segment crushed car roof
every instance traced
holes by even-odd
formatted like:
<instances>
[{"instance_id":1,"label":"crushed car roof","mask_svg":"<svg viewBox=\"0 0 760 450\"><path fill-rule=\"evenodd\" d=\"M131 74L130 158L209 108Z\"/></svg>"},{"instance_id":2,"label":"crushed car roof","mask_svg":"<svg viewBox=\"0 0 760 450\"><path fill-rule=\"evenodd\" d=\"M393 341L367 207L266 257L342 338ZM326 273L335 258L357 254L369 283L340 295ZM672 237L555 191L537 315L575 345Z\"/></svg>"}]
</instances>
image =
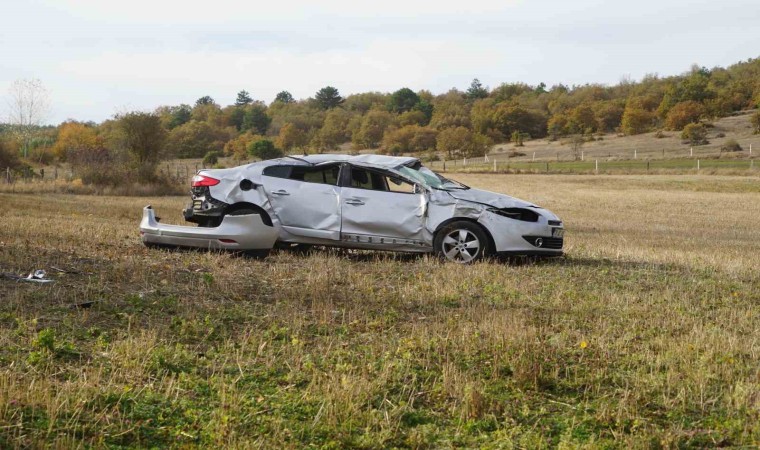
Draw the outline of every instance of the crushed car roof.
<instances>
[{"instance_id":1,"label":"crushed car roof","mask_svg":"<svg viewBox=\"0 0 760 450\"><path fill-rule=\"evenodd\" d=\"M360 155L322 154L315 154L311 155L296 155L263 162L271 164L276 163L299 164L297 163L317 164L333 162L346 162L364 165L380 166L384 167L391 168L417 161L417 158L409 157L399 157L383 155L366 154Z\"/></svg>"}]
</instances>

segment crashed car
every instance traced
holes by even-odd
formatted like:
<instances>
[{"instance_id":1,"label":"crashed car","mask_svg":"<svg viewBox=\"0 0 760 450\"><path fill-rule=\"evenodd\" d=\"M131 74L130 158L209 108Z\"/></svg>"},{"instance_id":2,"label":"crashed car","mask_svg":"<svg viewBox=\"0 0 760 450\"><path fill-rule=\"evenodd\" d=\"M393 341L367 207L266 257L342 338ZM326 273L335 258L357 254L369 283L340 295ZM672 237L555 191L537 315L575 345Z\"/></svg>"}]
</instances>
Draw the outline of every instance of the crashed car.
<instances>
[{"instance_id":1,"label":"crashed car","mask_svg":"<svg viewBox=\"0 0 760 450\"><path fill-rule=\"evenodd\" d=\"M159 222L151 206L144 207L140 229L142 240L146 245L180 246L251 251L265 254L277 246L304 246L315 245L392 251L436 253L456 263L471 263L493 254L527 256L562 256L564 228L562 221L550 211L528 202L505 195L476 189L446 178L427 168L416 158L378 155L320 155L292 156L258 162L229 169L200 170L192 180L192 203L184 211L184 218L198 226L165 225Z\"/></svg>"}]
</instances>

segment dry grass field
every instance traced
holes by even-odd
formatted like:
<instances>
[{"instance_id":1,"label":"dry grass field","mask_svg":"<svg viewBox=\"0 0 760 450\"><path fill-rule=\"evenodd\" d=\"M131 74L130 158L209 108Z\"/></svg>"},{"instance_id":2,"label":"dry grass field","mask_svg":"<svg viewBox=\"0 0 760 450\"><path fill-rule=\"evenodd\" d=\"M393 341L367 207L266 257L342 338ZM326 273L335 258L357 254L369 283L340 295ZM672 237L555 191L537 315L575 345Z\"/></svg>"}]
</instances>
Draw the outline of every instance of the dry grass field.
<instances>
[{"instance_id":1,"label":"dry grass field","mask_svg":"<svg viewBox=\"0 0 760 450\"><path fill-rule=\"evenodd\" d=\"M180 223L185 197L149 198L0 193L5 212L0 233L0 271L18 273L44 268L57 282L43 286L0 278L0 447L367 448L619 448L757 447L760 443L760 184L758 177L699 176L455 175L474 187L508 193L548 207L567 222L566 258L539 262L490 261L471 266L442 263L433 258L363 252L318 251L307 255L276 253L262 261L214 253L143 249L136 234L142 206L151 202L166 222Z\"/></svg>"}]
</instances>

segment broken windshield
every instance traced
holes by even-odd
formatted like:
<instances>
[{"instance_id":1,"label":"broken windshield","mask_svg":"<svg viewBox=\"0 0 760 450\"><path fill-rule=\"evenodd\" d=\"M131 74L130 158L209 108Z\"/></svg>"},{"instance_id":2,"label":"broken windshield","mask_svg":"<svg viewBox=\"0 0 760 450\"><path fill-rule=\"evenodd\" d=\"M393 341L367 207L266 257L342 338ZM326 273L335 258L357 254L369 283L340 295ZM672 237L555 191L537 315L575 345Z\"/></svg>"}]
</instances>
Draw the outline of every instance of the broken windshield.
<instances>
[{"instance_id":1,"label":"broken windshield","mask_svg":"<svg viewBox=\"0 0 760 450\"><path fill-rule=\"evenodd\" d=\"M469 189L469 187L456 181L450 180L423 166L419 162L411 167L404 165L398 166L394 170L405 176L424 186L440 190L465 189Z\"/></svg>"}]
</instances>

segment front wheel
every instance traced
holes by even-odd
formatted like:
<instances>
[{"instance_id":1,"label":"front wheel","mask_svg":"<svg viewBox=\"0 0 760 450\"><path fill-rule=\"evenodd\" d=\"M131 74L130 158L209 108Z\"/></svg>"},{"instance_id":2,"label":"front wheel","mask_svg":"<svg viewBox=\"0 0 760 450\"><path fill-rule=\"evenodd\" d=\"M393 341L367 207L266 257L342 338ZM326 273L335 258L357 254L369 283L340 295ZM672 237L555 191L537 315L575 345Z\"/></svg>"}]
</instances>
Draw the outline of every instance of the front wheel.
<instances>
[{"instance_id":1,"label":"front wheel","mask_svg":"<svg viewBox=\"0 0 760 450\"><path fill-rule=\"evenodd\" d=\"M478 225L468 221L455 221L442 228L436 235L434 242L435 253L450 261L463 264L471 263L480 260L486 255L490 253L488 238L483 229Z\"/></svg>"}]
</instances>

